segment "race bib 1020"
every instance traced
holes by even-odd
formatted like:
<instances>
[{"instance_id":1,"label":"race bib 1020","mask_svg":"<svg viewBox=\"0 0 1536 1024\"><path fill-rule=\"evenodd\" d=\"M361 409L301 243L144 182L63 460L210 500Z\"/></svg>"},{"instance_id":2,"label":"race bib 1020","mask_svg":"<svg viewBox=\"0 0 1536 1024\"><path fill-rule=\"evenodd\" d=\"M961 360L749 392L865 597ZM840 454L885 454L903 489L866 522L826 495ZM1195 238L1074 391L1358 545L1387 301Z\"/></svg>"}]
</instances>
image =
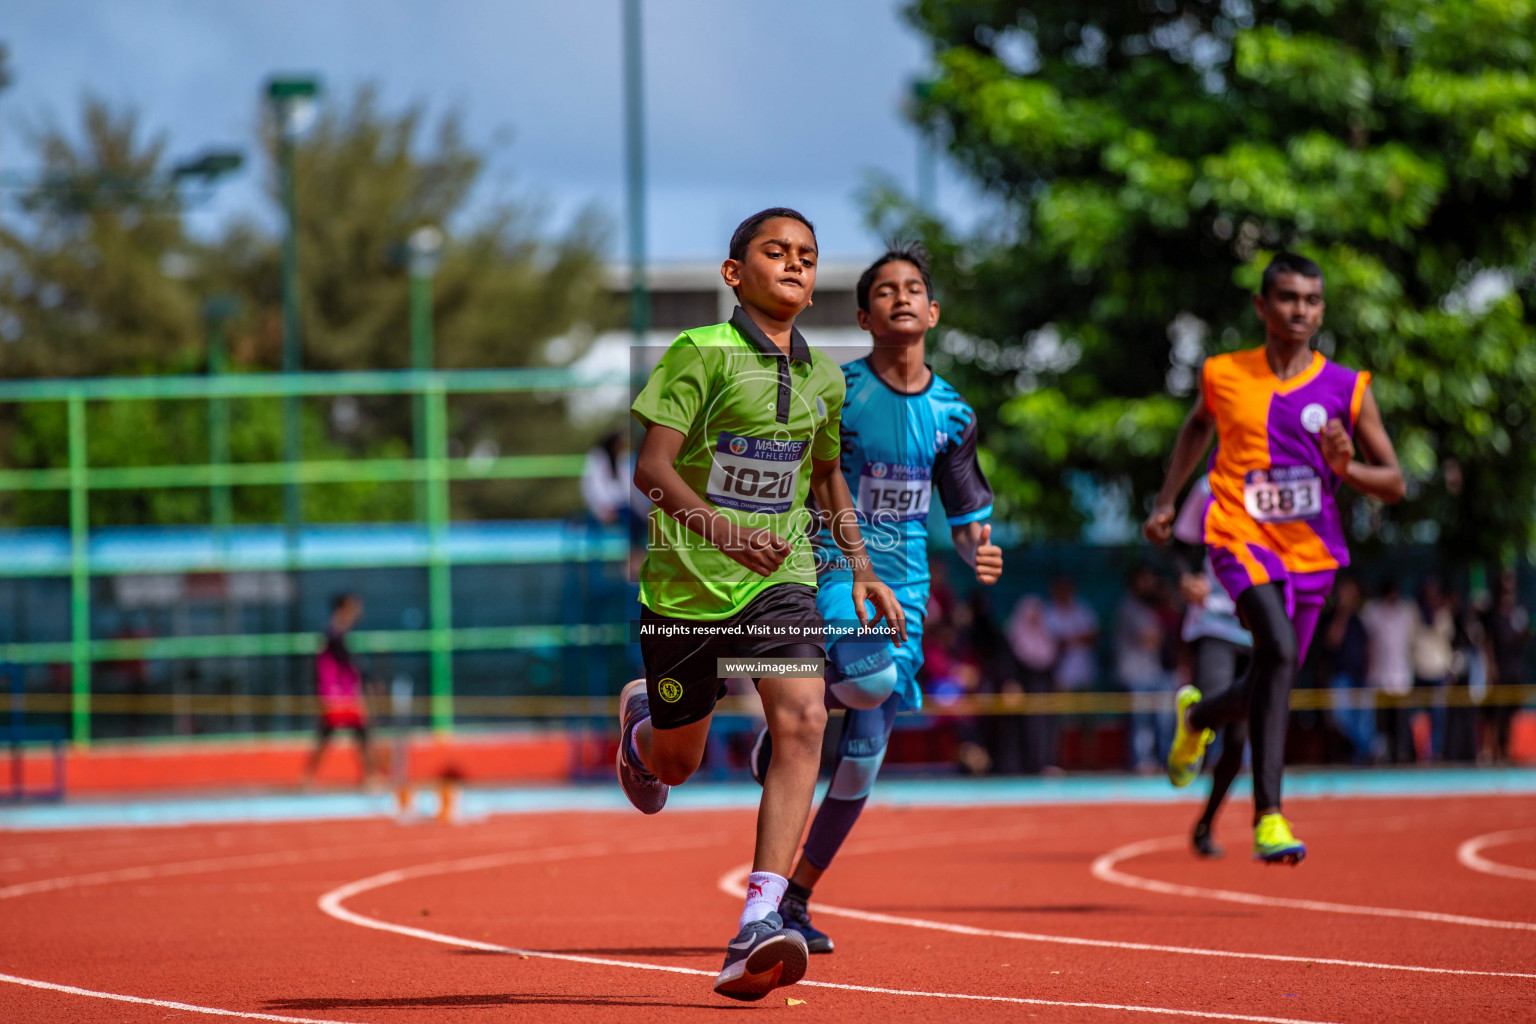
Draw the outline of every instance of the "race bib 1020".
<instances>
[{"instance_id":1,"label":"race bib 1020","mask_svg":"<svg viewBox=\"0 0 1536 1024\"><path fill-rule=\"evenodd\" d=\"M860 475L858 491L858 507L860 512L872 519L890 521L902 521L926 517L929 509L932 485L930 467L871 461L865 463Z\"/></svg>"},{"instance_id":2,"label":"race bib 1020","mask_svg":"<svg viewBox=\"0 0 1536 1024\"><path fill-rule=\"evenodd\" d=\"M1256 522L1279 522L1312 518L1322 511L1323 484L1313 468L1305 466L1285 466L1262 470L1254 470L1246 474L1244 484L1244 500L1246 511Z\"/></svg>"},{"instance_id":3,"label":"race bib 1020","mask_svg":"<svg viewBox=\"0 0 1536 1024\"><path fill-rule=\"evenodd\" d=\"M706 497L717 505L743 511L776 514L789 512L795 496L799 470L809 442L746 437L722 431L719 435L706 490Z\"/></svg>"}]
</instances>

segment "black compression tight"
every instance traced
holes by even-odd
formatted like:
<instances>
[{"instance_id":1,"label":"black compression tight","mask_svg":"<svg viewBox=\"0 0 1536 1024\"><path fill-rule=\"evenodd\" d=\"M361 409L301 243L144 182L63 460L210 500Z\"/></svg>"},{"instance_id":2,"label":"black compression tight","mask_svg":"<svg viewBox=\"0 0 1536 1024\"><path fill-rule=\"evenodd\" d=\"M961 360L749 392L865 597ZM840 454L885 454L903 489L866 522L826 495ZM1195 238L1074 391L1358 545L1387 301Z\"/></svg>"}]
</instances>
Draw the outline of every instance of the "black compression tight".
<instances>
[{"instance_id":1,"label":"black compression tight","mask_svg":"<svg viewBox=\"0 0 1536 1024\"><path fill-rule=\"evenodd\" d=\"M1221 691L1241 684L1238 678L1240 668L1246 669L1248 648L1212 636L1198 640L1195 646L1195 681L1202 694L1214 695ZM1221 753L1212 770L1212 788L1201 821L1208 826L1212 825L1231 784L1241 769L1248 733L1247 718L1240 718L1224 726Z\"/></svg>"},{"instance_id":2,"label":"black compression tight","mask_svg":"<svg viewBox=\"0 0 1536 1024\"><path fill-rule=\"evenodd\" d=\"M1197 728L1219 728L1247 717L1252 751L1255 821L1262 814L1280 811L1285 740L1289 718L1289 699L1298 666L1298 642L1294 626L1286 610L1282 583L1269 583L1247 588L1237 600L1238 613L1253 637L1254 647L1249 669L1243 680L1210 699L1203 699L1190 710L1189 723Z\"/></svg>"}]
</instances>

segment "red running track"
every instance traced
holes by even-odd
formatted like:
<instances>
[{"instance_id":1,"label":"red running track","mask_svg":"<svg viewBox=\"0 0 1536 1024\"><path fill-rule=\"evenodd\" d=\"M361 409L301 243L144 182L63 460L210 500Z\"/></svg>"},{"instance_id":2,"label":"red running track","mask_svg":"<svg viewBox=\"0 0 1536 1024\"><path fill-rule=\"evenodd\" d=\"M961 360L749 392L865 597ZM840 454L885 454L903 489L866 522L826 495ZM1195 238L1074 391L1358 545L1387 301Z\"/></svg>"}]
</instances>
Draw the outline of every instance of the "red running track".
<instances>
[{"instance_id":1,"label":"red running track","mask_svg":"<svg viewBox=\"0 0 1536 1024\"><path fill-rule=\"evenodd\" d=\"M1296 801L1288 809L1312 853L1299 869L1265 868L1247 861L1240 810L1227 814L1220 835L1233 854L1219 863L1196 862L1176 836L1188 825L1188 809L1161 805L871 810L818 890L819 923L836 937L838 953L813 959L807 982L752 1005L726 1002L708 990L740 906L732 890L750 852L754 816L748 811L507 816L460 827L378 821L0 835L0 1019L11 1021L287 1020L377 1022L688 1020L721 1013L780 1012L811 1020L1109 1021L1113 1020L1480 1021L1536 1019L1536 802L1529 797Z\"/></svg>"}]
</instances>

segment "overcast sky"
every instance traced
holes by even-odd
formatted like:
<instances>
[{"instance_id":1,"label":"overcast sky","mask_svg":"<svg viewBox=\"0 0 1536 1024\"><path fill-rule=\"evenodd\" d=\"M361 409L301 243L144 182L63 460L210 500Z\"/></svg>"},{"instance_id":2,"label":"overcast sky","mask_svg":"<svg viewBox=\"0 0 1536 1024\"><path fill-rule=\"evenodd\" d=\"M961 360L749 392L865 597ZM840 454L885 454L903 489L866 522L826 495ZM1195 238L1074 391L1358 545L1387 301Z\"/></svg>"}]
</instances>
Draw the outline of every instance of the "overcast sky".
<instances>
[{"instance_id":1,"label":"overcast sky","mask_svg":"<svg viewBox=\"0 0 1536 1024\"><path fill-rule=\"evenodd\" d=\"M423 99L432 111L462 111L471 143L494 149L488 188L543 198L559 220L594 202L614 219L613 255L624 252L620 0L219 0L2 0L0 38L9 44L15 83L0 96L0 171L21 172L32 163L22 144L24 125L50 117L74 123L81 95L92 93L139 108L149 128L167 133L174 159L213 145L242 147L252 157L263 80L273 72L317 72L331 97L349 96L360 83L376 82L390 108ZM926 65L926 48L890 0L643 0L651 257L663 261L721 258L730 229L742 216L766 205L796 205L816 222L824 256L862 258L878 244L864 226L857 194L876 171L915 190L917 138L900 116L901 98ZM270 219L257 168L248 167L193 216L194 230L209 230L234 213L248 211ZM975 218L978 200L947 168L939 178L939 208L962 222Z\"/></svg>"}]
</instances>

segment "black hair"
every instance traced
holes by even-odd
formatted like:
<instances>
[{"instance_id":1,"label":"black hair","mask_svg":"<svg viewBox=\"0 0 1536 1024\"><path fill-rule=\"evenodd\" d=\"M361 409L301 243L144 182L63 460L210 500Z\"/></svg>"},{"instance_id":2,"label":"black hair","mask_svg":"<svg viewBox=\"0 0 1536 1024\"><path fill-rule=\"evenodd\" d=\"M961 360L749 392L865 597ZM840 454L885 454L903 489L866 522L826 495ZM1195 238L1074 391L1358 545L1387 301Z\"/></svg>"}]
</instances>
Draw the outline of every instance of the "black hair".
<instances>
[{"instance_id":1,"label":"black hair","mask_svg":"<svg viewBox=\"0 0 1536 1024\"><path fill-rule=\"evenodd\" d=\"M1322 269L1314 261L1304 256L1283 250L1274 256L1263 271L1261 282L1260 295L1267 298L1275 283L1277 276L1283 273L1291 273L1310 278L1323 279Z\"/></svg>"},{"instance_id":2,"label":"black hair","mask_svg":"<svg viewBox=\"0 0 1536 1024\"><path fill-rule=\"evenodd\" d=\"M347 602L359 600L358 594L348 591L334 594L331 598L331 609L333 613L343 607Z\"/></svg>"},{"instance_id":3,"label":"black hair","mask_svg":"<svg viewBox=\"0 0 1536 1024\"><path fill-rule=\"evenodd\" d=\"M815 239L815 227L802 213L786 207L773 207L762 210L748 217L739 224L731 236L728 253L730 259L738 261L745 260L748 248L764 223L775 218L787 218L803 223Z\"/></svg>"},{"instance_id":4,"label":"black hair","mask_svg":"<svg viewBox=\"0 0 1536 1024\"><path fill-rule=\"evenodd\" d=\"M897 262L908 262L917 269L923 281L930 300L934 299L931 273L931 257L925 246L919 241L890 241L885 253L877 259L863 272L856 285L856 296L858 309L869 312L869 295L879 269L888 263Z\"/></svg>"}]
</instances>

